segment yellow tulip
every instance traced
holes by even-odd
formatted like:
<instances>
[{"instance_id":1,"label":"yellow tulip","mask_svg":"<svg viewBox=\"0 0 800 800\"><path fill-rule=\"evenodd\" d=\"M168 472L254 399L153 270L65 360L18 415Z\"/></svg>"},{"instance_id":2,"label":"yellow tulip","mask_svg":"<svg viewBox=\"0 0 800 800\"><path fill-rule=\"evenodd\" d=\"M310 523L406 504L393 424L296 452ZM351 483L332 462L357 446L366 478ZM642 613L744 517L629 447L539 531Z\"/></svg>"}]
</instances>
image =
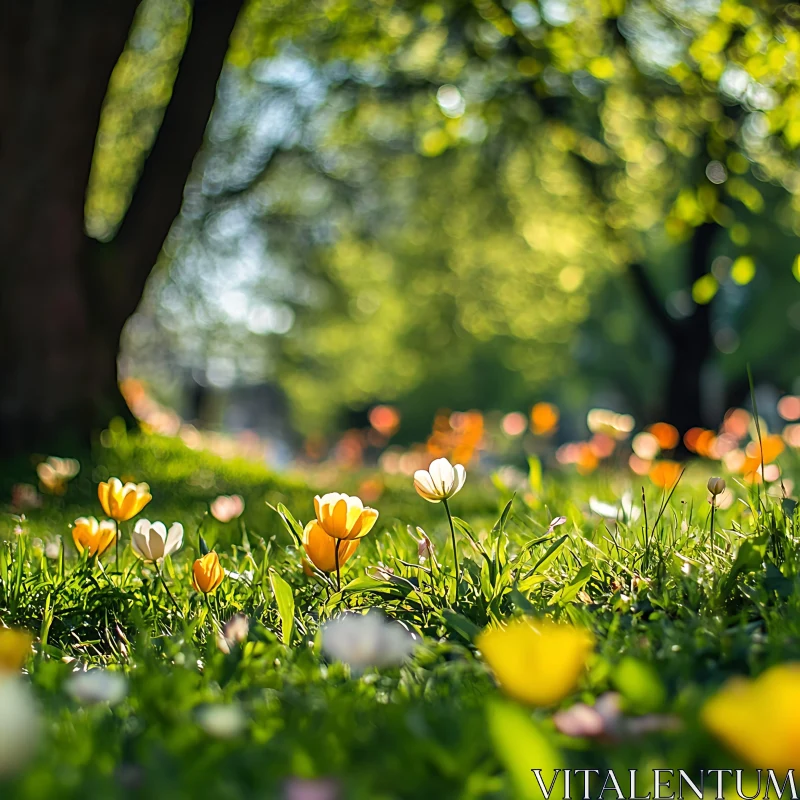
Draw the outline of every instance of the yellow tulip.
<instances>
[{"instance_id":1,"label":"yellow tulip","mask_svg":"<svg viewBox=\"0 0 800 800\"><path fill-rule=\"evenodd\" d=\"M488 628L476 638L476 645L491 668L501 689L512 698L532 706L548 706L557 703L574 690L583 671L594 644L594 638L588 630L546 620L536 620L528 618L517 618L500 627Z\"/></svg>"},{"instance_id":2,"label":"yellow tulip","mask_svg":"<svg viewBox=\"0 0 800 800\"><path fill-rule=\"evenodd\" d=\"M378 511L365 506L359 497L336 493L330 493L314 498L316 515L318 523L327 534L335 539L350 540L356 540L366 535L373 527L378 517Z\"/></svg>"},{"instance_id":3,"label":"yellow tulip","mask_svg":"<svg viewBox=\"0 0 800 800\"><path fill-rule=\"evenodd\" d=\"M19 672L30 652L33 637L26 631L17 629L3 628L0 632L0 674Z\"/></svg>"},{"instance_id":4,"label":"yellow tulip","mask_svg":"<svg viewBox=\"0 0 800 800\"><path fill-rule=\"evenodd\" d=\"M117 534L117 528L113 520L104 520L99 522L95 517L82 517L75 520L72 529L72 536L76 547L80 553L87 551L89 556L102 555L115 541Z\"/></svg>"},{"instance_id":5,"label":"yellow tulip","mask_svg":"<svg viewBox=\"0 0 800 800\"><path fill-rule=\"evenodd\" d=\"M207 594L216 590L222 582L224 577L224 571L220 563L218 555L212 551L194 561L193 568L192 584L195 590Z\"/></svg>"},{"instance_id":6,"label":"yellow tulip","mask_svg":"<svg viewBox=\"0 0 800 800\"><path fill-rule=\"evenodd\" d=\"M777 773L800 768L800 728L797 722L796 710L800 703L800 662L774 666L753 680L733 678L706 703L701 712L701 718L705 726L734 753L757 768L771 768Z\"/></svg>"},{"instance_id":7,"label":"yellow tulip","mask_svg":"<svg viewBox=\"0 0 800 800\"><path fill-rule=\"evenodd\" d=\"M352 556L360 543L360 539L344 540L338 540L328 535L318 520L313 520L306 525L303 534L302 543L309 560L320 570L324 572L333 572L336 568L335 549L339 542L339 562L340 568Z\"/></svg>"},{"instance_id":8,"label":"yellow tulip","mask_svg":"<svg viewBox=\"0 0 800 800\"><path fill-rule=\"evenodd\" d=\"M123 483L117 478L112 478L107 482L101 482L98 487L98 496L101 504L106 514L118 522L126 521L139 514L152 498L148 484L144 483L135 484L131 483Z\"/></svg>"}]
</instances>

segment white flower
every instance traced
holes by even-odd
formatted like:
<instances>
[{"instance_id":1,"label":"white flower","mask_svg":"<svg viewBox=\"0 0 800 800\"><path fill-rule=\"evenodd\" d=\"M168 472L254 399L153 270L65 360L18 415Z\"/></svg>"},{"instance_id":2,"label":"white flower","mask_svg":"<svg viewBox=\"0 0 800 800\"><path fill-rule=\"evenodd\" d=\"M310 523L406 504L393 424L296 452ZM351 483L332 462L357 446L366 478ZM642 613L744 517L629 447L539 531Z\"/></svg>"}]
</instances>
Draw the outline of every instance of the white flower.
<instances>
[{"instance_id":1,"label":"white flower","mask_svg":"<svg viewBox=\"0 0 800 800\"><path fill-rule=\"evenodd\" d=\"M417 470L414 475L414 486L418 494L429 502L436 503L449 498L456 494L463 486L466 479L466 469L460 464L453 465L445 458L440 458L433 461L427 470Z\"/></svg>"},{"instance_id":2,"label":"white flower","mask_svg":"<svg viewBox=\"0 0 800 800\"><path fill-rule=\"evenodd\" d=\"M240 516L244 510L244 501L242 497L238 495L229 496L223 495L216 498L210 505L210 511L213 517L220 522L226 523Z\"/></svg>"},{"instance_id":3,"label":"white flower","mask_svg":"<svg viewBox=\"0 0 800 800\"><path fill-rule=\"evenodd\" d=\"M590 497L589 502L590 510L602 517L613 519L625 522L635 522L639 517L641 513L641 508L637 506L633 505L631 492L626 492L620 499L620 507L600 501L594 496Z\"/></svg>"},{"instance_id":4,"label":"white flower","mask_svg":"<svg viewBox=\"0 0 800 800\"><path fill-rule=\"evenodd\" d=\"M207 705L199 707L196 711L197 722L206 733L216 738L225 739L234 738L244 730L247 721L244 713L240 706L235 704L227 705Z\"/></svg>"},{"instance_id":5,"label":"white flower","mask_svg":"<svg viewBox=\"0 0 800 800\"><path fill-rule=\"evenodd\" d=\"M38 744L41 728L38 707L27 683L17 676L5 676L0 681L0 748L0 776L5 776L18 771L33 755Z\"/></svg>"},{"instance_id":6,"label":"white flower","mask_svg":"<svg viewBox=\"0 0 800 800\"><path fill-rule=\"evenodd\" d=\"M399 623L394 621L387 621L381 613L373 610L364 615L350 612L342 613L324 625L322 631L322 650L328 658L346 663L356 672L360 672L370 667L386 667L398 665L411 655L417 644L413 635Z\"/></svg>"},{"instance_id":7,"label":"white flower","mask_svg":"<svg viewBox=\"0 0 800 800\"><path fill-rule=\"evenodd\" d=\"M147 519L140 519L136 524L131 539L131 544L135 554L147 562L157 562L180 549L183 542L183 526L175 521L168 532L163 522L150 523Z\"/></svg>"},{"instance_id":8,"label":"white flower","mask_svg":"<svg viewBox=\"0 0 800 800\"><path fill-rule=\"evenodd\" d=\"M84 704L107 703L112 705L121 702L127 694L127 679L120 673L98 668L85 671L75 672L67 680L65 690L77 701Z\"/></svg>"}]
</instances>

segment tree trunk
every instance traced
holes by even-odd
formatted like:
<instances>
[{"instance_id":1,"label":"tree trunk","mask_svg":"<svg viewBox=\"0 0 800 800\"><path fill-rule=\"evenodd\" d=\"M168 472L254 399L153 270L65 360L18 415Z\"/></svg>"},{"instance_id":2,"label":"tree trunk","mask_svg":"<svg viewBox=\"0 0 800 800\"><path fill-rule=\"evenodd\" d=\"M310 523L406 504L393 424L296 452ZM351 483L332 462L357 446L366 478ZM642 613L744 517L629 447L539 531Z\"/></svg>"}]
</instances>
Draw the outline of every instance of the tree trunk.
<instances>
[{"instance_id":1,"label":"tree trunk","mask_svg":"<svg viewBox=\"0 0 800 800\"><path fill-rule=\"evenodd\" d=\"M144 285L182 201L183 188L202 139L215 96L216 84L240 5L240 0L196 0L192 27L169 106L124 221L114 241L100 244L84 233L84 199L101 109L111 72L123 49L139 0L10 0L3 8L0 24L0 176L0 258L3 262L0 301L0 374L4 380L0 401L0 453L52 448L57 442L87 443L91 432L125 409L117 387L116 360L122 326L138 304Z\"/></svg>"},{"instance_id":2,"label":"tree trunk","mask_svg":"<svg viewBox=\"0 0 800 800\"><path fill-rule=\"evenodd\" d=\"M712 349L710 304L695 305L690 316L679 320L670 317L641 265L635 263L631 268L632 275L644 302L668 342L671 352L662 416L664 420L674 425L683 435L689 428L706 424L702 390L702 380L703 372ZM709 271L711 250L718 226L714 223L703 223L695 229L691 242L688 260L688 286L692 286L696 280Z\"/></svg>"}]
</instances>

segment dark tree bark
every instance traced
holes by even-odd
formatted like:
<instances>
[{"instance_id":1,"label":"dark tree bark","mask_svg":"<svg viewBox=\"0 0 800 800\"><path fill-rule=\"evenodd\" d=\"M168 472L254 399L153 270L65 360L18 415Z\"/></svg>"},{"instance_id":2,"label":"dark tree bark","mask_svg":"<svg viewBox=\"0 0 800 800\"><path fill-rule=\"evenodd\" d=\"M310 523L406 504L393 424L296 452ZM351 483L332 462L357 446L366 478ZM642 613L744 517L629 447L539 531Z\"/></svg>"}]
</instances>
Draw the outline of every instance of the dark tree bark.
<instances>
[{"instance_id":1,"label":"dark tree bark","mask_svg":"<svg viewBox=\"0 0 800 800\"><path fill-rule=\"evenodd\" d=\"M690 427L706 424L702 399L702 374L712 349L710 304L695 305L691 314L683 319L673 319L667 312L663 302L659 297L641 264L631 264L631 273L643 302L669 344L671 355L665 395L664 410L665 421L675 425L683 435ZM690 247L688 259L688 272L689 286L709 271L713 242L718 226L714 223L706 222L695 228Z\"/></svg>"},{"instance_id":2,"label":"dark tree bark","mask_svg":"<svg viewBox=\"0 0 800 800\"><path fill-rule=\"evenodd\" d=\"M117 389L116 360L122 327L138 304L146 280L182 203L183 189L200 145L215 97L217 81L242 0L195 0L191 31L165 117L118 235L111 243L98 243L84 233L84 200L100 113L111 72L123 49L139 0L8 0L0 12L0 262L3 271L0 286L0 452L46 449L66 437L86 443L92 431L126 409Z\"/></svg>"}]
</instances>

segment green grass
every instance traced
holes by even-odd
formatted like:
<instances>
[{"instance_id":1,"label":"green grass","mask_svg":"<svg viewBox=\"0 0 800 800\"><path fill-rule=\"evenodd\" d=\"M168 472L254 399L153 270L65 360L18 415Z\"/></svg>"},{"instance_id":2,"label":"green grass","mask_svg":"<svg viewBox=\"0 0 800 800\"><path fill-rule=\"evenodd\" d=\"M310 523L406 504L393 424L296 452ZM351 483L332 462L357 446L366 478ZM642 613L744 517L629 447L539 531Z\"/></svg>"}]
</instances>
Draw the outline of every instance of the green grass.
<instances>
[{"instance_id":1,"label":"green grass","mask_svg":"<svg viewBox=\"0 0 800 800\"><path fill-rule=\"evenodd\" d=\"M630 488L641 507L641 483L610 472L587 479L554 474L517 496L473 472L464 491L450 501L457 523L461 580L455 605L449 532L443 508L420 500L407 479L391 481L378 502L379 523L345 567L342 592L303 574L291 517L309 520L315 491L355 491L361 476L345 476L335 485L308 486L301 477L280 477L257 465L197 453L173 440L117 434L95 453L63 498L51 498L20 524L7 512L0 523L0 617L5 624L26 627L38 637L27 669L46 722L41 746L28 768L0 787L3 797L280 797L287 778L333 778L346 798L532 797L530 769L553 747L568 766L599 769L728 767L735 764L696 720L702 702L731 674L757 674L772 664L800 658L800 561L794 504L730 482L738 498L731 509L717 513L711 542L705 484L711 472L704 464L692 464L671 499L646 486L646 512L630 525L601 519L587 508L590 495L609 502ZM581 686L561 707L616 689L629 713L668 713L678 717L682 728L613 742L566 738L553 729L553 708L531 712L506 704L472 642L484 625L521 613L549 616L591 628L598 643ZM77 515L101 516L95 484L111 475L147 480L154 498L141 516L185 524L185 548L165 565L165 578L178 604L175 608L155 575L124 547L120 574L115 576L112 551L103 556L104 570L77 558L66 527ZM374 608L414 630L422 642L407 665L356 675L321 654L319 625L341 610ZM64 690L64 682L78 665L112 665L129 676L128 696L118 705L79 706ZM253 584L227 579L208 605L191 588L188 575L202 533L230 571L254 570ZM204 707L231 704L243 711L245 729L230 739L214 738L200 723ZM217 648L213 618L225 621L238 611L251 619L248 641L226 655ZM247 503L243 519L222 526L205 515L210 500L220 493L242 493ZM422 525L433 539L437 563L420 565L407 524ZM64 537L63 558L48 559L41 547L56 535ZM294 606L277 603L273 588L287 583ZM392 579L375 577L378 564L394 570ZM550 530L550 521L561 514L567 522ZM123 524L123 543L128 543L132 522ZM268 504L289 510L284 521Z\"/></svg>"}]
</instances>

